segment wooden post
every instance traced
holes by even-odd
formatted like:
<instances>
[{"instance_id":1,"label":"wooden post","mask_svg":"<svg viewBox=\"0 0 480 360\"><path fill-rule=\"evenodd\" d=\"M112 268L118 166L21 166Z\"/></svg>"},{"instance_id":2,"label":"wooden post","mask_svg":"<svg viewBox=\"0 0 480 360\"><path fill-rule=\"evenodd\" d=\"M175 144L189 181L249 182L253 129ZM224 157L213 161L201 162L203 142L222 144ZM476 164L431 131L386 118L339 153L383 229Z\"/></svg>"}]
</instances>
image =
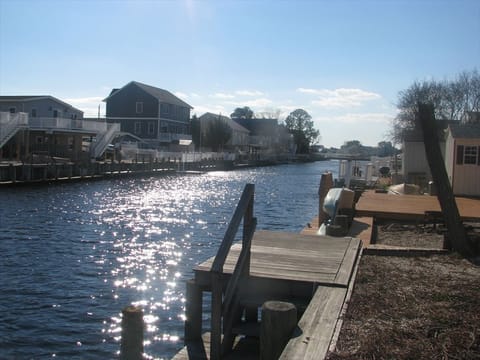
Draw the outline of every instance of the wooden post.
<instances>
[{"instance_id":1,"label":"wooden post","mask_svg":"<svg viewBox=\"0 0 480 360\"><path fill-rule=\"evenodd\" d=\"M121 341L120 360L139 360L143 359L143 333L144 329L143 314L141 307L129 306L122 310L122 328Z\"/></svg>"},{"instance_id":2,"label":"wooden post","mask_svg":"<svg viewBox=\"0 0 480 360\"><path fill-rule=\"evenodd\" d=\"M184 331L185 341L190 340L201 340L202 324L202 291L200 287L196 284L194 279L192 279L187 281L186 286L186 318Z\"/></svg>"},{"instance_id":3,"label":"wooden post","mask_svg":"<svg viewBox=\"0 0 480 360\"><path fill-rule=\"evenodd\" d=\"M295 306L291 303L278 301L267 301L262 306L260 341L260 360L275 360L279 358L284 348L288 342L297 324L297 311Z\"/></svg>"},{"instance_id":4,"label":"wooden post","mask_svg":"<svg viewBox=\"0 0 480 360\"><path fill-rule=\"evenodd\" d=\"M452 188L449 181L439 144L438 133L437 131L433 104L418 104L419 111L417 120L420 124L422 130L426 154L433 180L437 187L437 196L444 216L448 231L448 237L453 249L466 257L473 255L473 250L467 238L466 233L459 214Z\"/></svg>"},{"instance_id":5,"label":"wooden post","mask_svg":"<svg viewBox=\"0 0 480 360\"><path fill-rule=\"evenodd\" d=\"M319 198L318 221L318 227L320 228L325 219L327 214L323 211L323 206L325 198L328 192L333 186L333 180L332 173L328 172L327 172L323 174L322 174L320 182L319 191L318 189Z\"/></svg>"},{"instance_id":6,"label":"wooden post","mask_svg":"<svg viewBox=\"0 0 480 360\"><path fill-rule=\"evenodd\" d=\"M16 167L12 164L9 165L10 173L10 178L12 182L12 183L16 183Z\"/></svg>"},{"instance_id":7,"label":"wooden post","mask_svg":"<svg viewBox=\"0 0 480 360\"><path fill-rule=\"evenodd\" d=\"M210 356L210 360L221 360L221 355L222 317L222 297L223 291L221 278L221 274L217 273L212 273L212 288L211 311L211 333Z\"/></svg>"}]
</instances>

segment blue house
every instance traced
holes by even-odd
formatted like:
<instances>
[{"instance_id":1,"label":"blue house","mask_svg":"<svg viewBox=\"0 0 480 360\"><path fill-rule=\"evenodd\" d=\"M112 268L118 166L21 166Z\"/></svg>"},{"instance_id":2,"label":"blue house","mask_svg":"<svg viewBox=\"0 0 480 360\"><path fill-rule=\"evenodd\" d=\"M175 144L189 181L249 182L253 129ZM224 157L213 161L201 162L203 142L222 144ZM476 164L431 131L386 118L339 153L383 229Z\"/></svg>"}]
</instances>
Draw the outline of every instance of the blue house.
<instances>
[{"instance_id":1,"label":"blue house","mask_svg":"<svg viewBox=\"0 0 480 360\"><path fill-rule=\"evenodd\" d=\"M185 144L191 142L190 117L191 106L168 91L138 82L133 81L118 89L113 89L108 97L104 100L106 104L106 113L107 121L113 123L120 123L121 131L133 134L157 149L171 149L176 144Z\"/></svg>"}]
</instances>

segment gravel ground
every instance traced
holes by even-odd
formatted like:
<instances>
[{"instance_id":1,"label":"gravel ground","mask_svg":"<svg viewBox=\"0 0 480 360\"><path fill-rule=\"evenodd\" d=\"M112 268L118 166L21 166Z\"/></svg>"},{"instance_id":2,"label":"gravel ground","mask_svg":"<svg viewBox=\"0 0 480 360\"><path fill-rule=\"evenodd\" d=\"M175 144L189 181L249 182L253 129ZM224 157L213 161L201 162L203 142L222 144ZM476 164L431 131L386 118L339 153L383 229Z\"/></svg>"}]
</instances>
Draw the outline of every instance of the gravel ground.
<instances>
[{"instance_id":1,"label":"gravel ground","mask_svg":"<svg viewBox=\"0 0 480 360\"><path fill-rule=\"evenodd\" d=\"M404 257L364 255L361 260L352 296L349 303L335 351L328 355L328 360L341 359L480 359L480 268L454 253L446 255L437 255L418 257ZM441 248L443 243L443 234L432 230L431 226L419 227L414 224L401 224L385 223L378 226L378 243L388 244L397 246ZM478 227L473 223L474 233Z\"/></svg>"}]
</instances>

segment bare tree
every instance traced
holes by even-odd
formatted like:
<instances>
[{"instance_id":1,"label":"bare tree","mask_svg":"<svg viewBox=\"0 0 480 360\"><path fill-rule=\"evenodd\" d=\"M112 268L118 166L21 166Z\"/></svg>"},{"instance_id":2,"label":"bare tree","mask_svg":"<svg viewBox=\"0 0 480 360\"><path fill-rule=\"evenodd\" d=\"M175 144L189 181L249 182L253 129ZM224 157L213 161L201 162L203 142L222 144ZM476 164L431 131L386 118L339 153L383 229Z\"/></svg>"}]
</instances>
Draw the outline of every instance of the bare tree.
<instances>
[{"instance_id":1,"label":"bare tree","mask_svg":"<svg viewBox=\"0 0 480 360\"><path fill-rule=\"evenodd\" d=\"M415 81L408 89L400 91L397 105L399 112L392 124L391 136L395 143L400 143L406 130L410 130L415 128L415 114L418 113L418 103L428 103L434 105L435 118L439 120L463 120L468 111L480 111L480 76L477 70L469 71L465 71L461 73L453 80L439 82L435 80Z\"/></svg>"}]
</instances>

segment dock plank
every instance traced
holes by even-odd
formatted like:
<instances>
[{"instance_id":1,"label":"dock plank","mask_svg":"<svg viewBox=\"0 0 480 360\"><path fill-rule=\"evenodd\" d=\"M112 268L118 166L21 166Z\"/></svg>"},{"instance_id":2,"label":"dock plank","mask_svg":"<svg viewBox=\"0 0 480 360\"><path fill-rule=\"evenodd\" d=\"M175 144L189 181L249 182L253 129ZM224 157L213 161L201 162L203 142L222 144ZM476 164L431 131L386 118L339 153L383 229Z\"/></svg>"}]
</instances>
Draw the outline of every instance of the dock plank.
<instances>
[{"instance_id":1,"label":"dock plank","mask_svg":"<svg viewBox=\"0 0 480 360\"><path fill-rule=\"evenodd\" d=\"M347 290L346 288L332 287L318 287L313 298L299 322L293 336L288 343L279 360L294 360L323 359L327 353L331 341L334 334L337 322L342 309Z\"/></svg>"},{"instance_id":2,"label":"dock plank","mask_svg":"<svg viewBox=\"0 0 480 360\"><path fill-rule=\"evenodd\" d=\"M425 211L442 211L437 197L425 195L398 195L379 193L370 190L363 193L356 205L356 215L360 216L404 220L414 220L418 221L424 218ZM460 216L462 220L469 220L476 221L480 220L480 200L463 197L455 197Z\"/></svg>"},{"instance_id":3,"label":"dock plank","mask_svg":"<svg viewBox=\"0 0 480 360\"><path fill-rule=\"evenodd\" d=\"M254 236L251 249L251 255L250 276L287 280L304 281L315 283L328 283L343 286L347 286L350 272L360 245L360 240L349 238L337 238L326 236L313 236L294 233L266 231L257 231ZM234 244L228 254L223 271L227 274L231 274L238 258L241 246L240 244ZM196 274L209 272L214 259L209 259L195 268Z\"/></svg>"}]
</instances>

